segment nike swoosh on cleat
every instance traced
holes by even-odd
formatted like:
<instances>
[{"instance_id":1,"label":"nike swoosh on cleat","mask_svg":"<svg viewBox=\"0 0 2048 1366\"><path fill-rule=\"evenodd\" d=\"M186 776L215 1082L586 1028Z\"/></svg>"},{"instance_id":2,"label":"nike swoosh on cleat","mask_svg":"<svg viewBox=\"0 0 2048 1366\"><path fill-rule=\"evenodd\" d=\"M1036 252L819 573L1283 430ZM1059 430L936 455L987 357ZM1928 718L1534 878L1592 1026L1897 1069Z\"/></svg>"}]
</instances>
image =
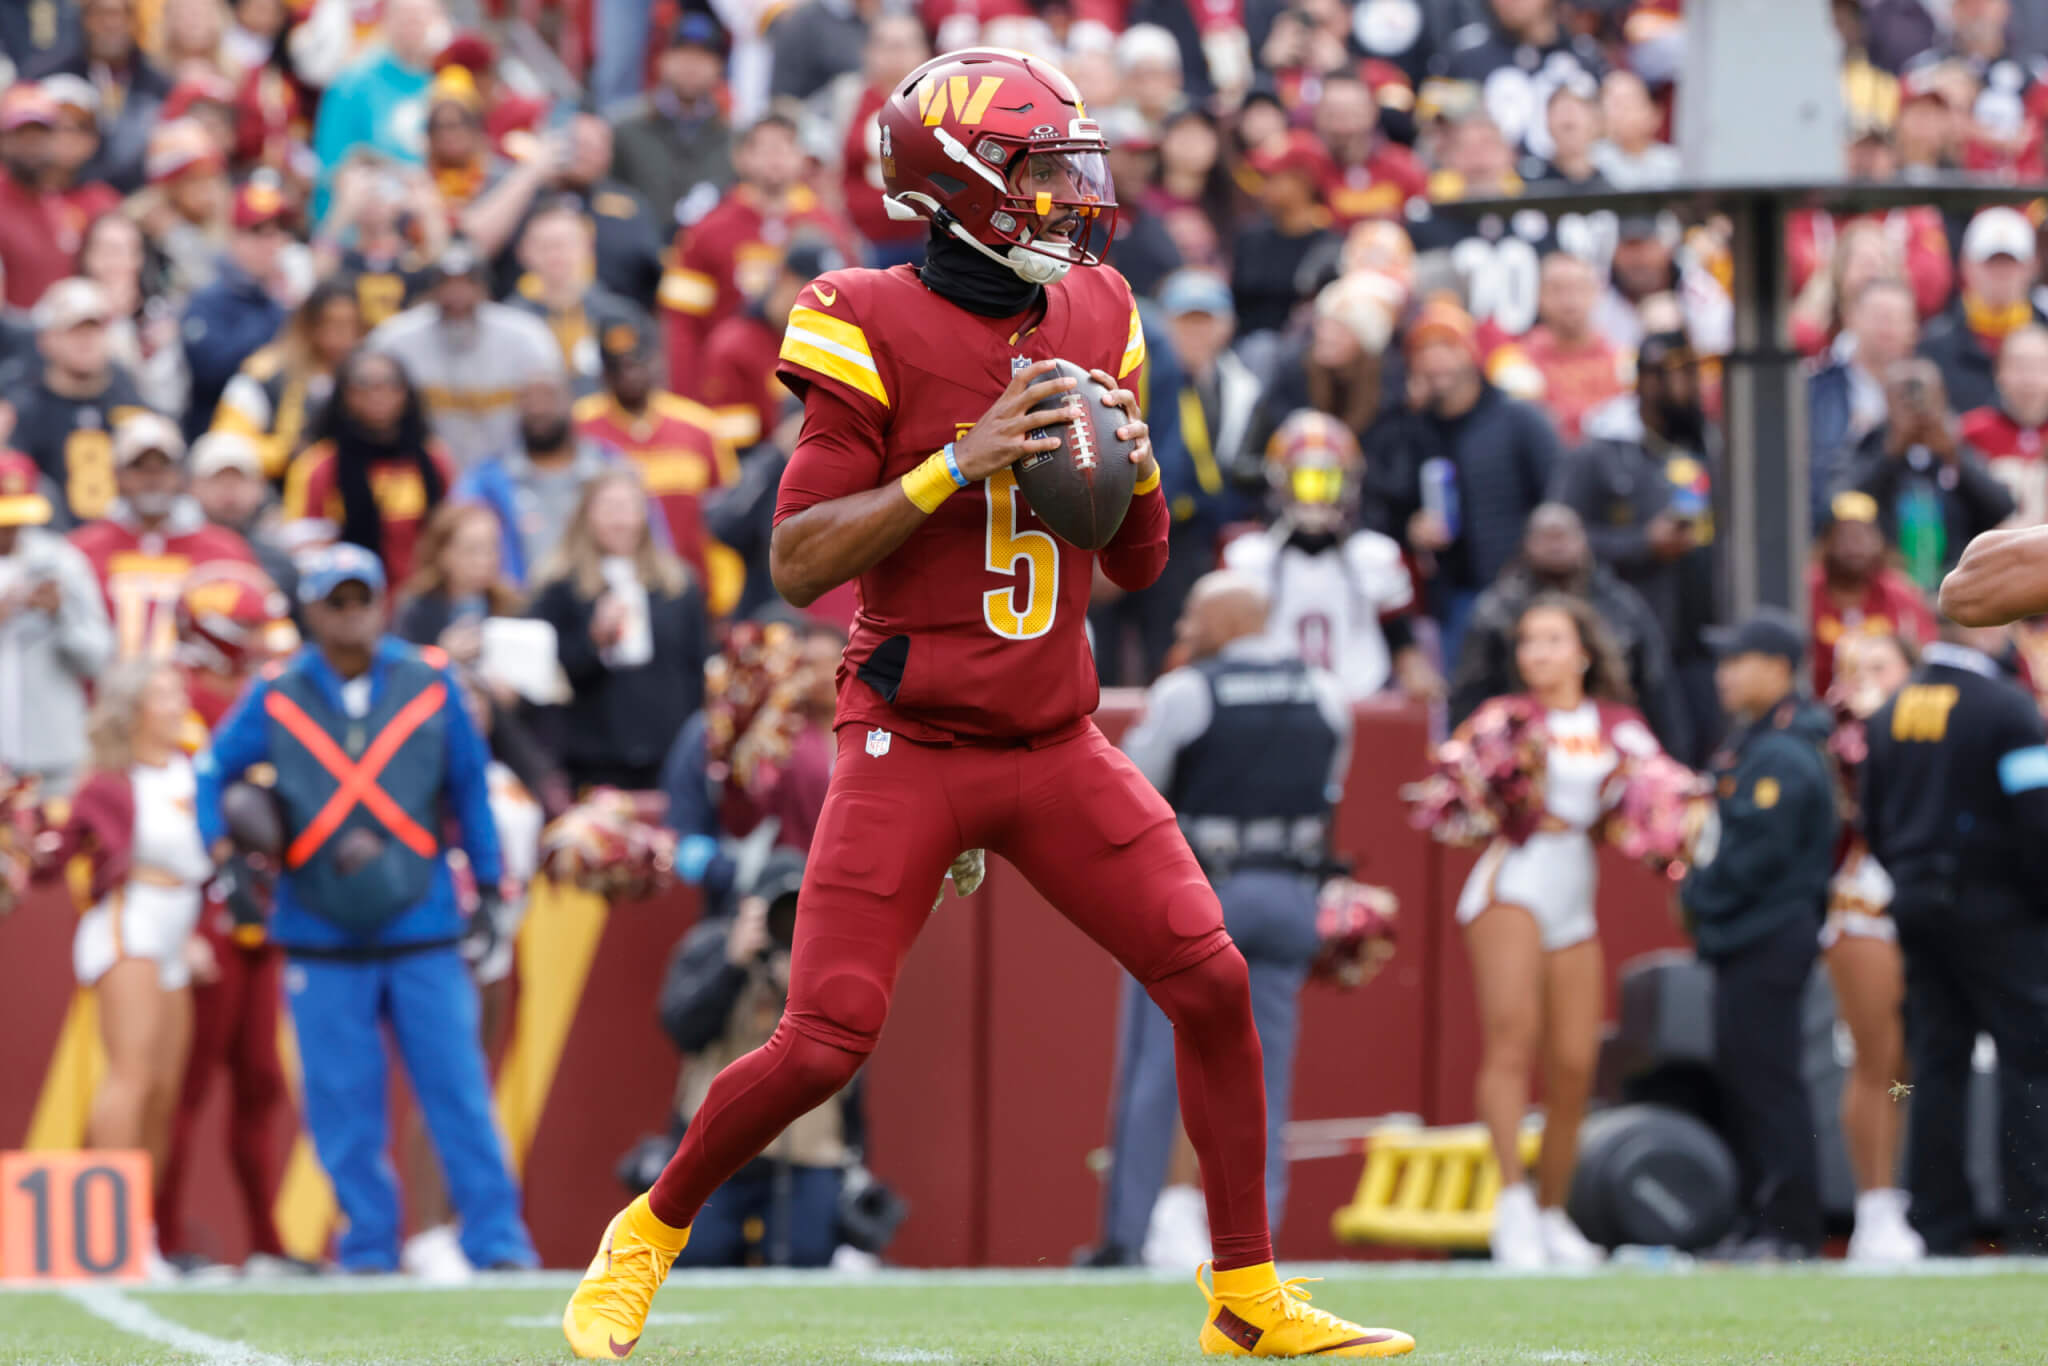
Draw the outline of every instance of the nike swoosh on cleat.
<instances>
[{"instance_id":1,"label":"nike swoosh on cleat","mask_svg":"<svg viewBox=\"0 0 2048 1366\"><path fill-rule=\"evenodd\" d=\"M638 1341L637 1337L624 1344L620 1344L615 1337L608 1337L608 1346L616 1358L624 1358L629 1355Z\"/></svg>"},{"instance_id":2,"label":"nike swoosh on cleat","mask_svg":"<svg viewBox=\"0 0 2048 1366\"><path fill-rule=\"evenodd\" d=\"M1352 1346L1376 1344L1393 1340L1395 1336L1392 1332L1379 1332L1360 1336L1316 1350L1318 1355L1347 1348Z\"/></svg>"}]
</instances>

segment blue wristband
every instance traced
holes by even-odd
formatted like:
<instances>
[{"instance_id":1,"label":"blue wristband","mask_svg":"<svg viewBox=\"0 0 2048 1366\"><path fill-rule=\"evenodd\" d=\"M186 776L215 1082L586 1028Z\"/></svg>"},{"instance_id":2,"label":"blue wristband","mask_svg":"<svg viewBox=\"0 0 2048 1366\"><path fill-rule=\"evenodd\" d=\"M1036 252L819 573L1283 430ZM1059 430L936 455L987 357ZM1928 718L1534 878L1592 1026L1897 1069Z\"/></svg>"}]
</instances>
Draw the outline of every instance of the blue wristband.
<instances>
[{"instance_id":1,"label":"blue wristband","mask_svg":"<svg viewBox=\"0 0 2048 1366\"><path fill-rule=\"evenodd\" d=\"M969 481L959 467L955 455L954 443L949 443L942 449L946 470L956 487L965 488Z\"/></svg>"}]
</instances>

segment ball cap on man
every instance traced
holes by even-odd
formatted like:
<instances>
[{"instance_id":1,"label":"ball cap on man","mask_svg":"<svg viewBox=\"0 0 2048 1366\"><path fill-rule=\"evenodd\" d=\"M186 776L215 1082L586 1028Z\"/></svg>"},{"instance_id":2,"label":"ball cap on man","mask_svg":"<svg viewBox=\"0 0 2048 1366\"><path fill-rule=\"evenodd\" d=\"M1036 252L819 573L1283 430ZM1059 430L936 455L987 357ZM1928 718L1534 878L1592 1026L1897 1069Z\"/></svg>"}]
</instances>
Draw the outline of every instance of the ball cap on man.
<instances>
[{"instance_id":1,"label":"ball cap on man","mask_svg":"<svg viewBox=\"0 0 2048 1366\"><path fill-rule=\"evenodd\" d=\"M1234 316L1234 300L1229 286L1223 277L1211 271L1195 268L1183 268L1167 277L1160 289L1159 302L1162 311L1169 317L1181 317L1198 314L1226 317Z\"/></svg>"},{"instance_id":2,"label":"ball cap on man","mask_svg":"<svg viewBox=\"0 0 2048 1366\"><path fill-rule=\"evenodd\" d=\"M1748 655L1784 658L1792 668L1797 668L1804 658L1807 643L1806 633L1795 616L1780 608L1766 606L1758 608L1737 626L1709 628L1704 634L1706 642L1718 658L1725 659Z\"/></svg>"},{"instance_id":3,"label":"ball cap on man","mask_svg":"<svg viewBox=\"0 0 2048 1366\"><path fill-rule=\"evenodd\" d=\"M711 15L696 11L683 13L670 31L668 46L672 49L687 47L698 48L711 53L723 60L729 56L730 38L725 28Z\"/></svg>"},{"instance_id":4,"label":"ball cap on man","mask_svg":"<svg viewBox=\"0 0 2048 1366\"><path fill-rule=\"evenodd\" d=\"M151 452L161 454L174 464L184 460L186 444L177 425L167 418L154 412L140 412L127 417L116 427L113 438L113 456L116 469L126 468Z\"/></svg>"},{"instance_id":5,"label":"ball cap on man","mask_svg":"<svg viewBox=\"0 0 2048 1366\"><path fill-rule=\"evenodd\" d=\"M57 121L59 109L56 101L35 82L19 82L0 94L0 132L10 132L29 126L53 127Z\"/></svg>"},{"instance_id":6,"label":"ball cap on man","mask_svg":"<svg viewBox=\"0 0 2048 1366\"><path fill-rule=\"evenodd\" d=\"M299 562L300 576L298 591L301 602L309 604L322 602L347 583L363 583L375 597L386 591L386 576L379 556L353 543L339 542L310 552Z\"/></svg>"},{"instance_id":7,"label":"ball cap on man","mask_svg":"<svg viewBox=\"0 0 2048 1366\"><path fill-rule=\"evenodd\" d=\"M40 470L31 457L19 451L0 449L0 527L12 528L45 525L53 516L52 504L42 491Z\"/></svg>"},{"instance_id":8,"label":"ball cap on man","mask_svg":"<svg viewBox=\"0 0 2048 1366\"><path fill-rule=\"evenodd\" d=\"M105 291L97 282L83 277L72 277L48 286L32 311L32 322L37 332L63 332L87 323L107 324L111 319L112 309Z\"/></svg>"},{"instance_id":9,"label":"ball cap on man","mask_svg":"<svg viewBox=\"0 0 2048 1366\"><path fill-rule=\"evenodd\" d=\"M279 189L265 181L258 180L243 186L236 194L233 213L233 226L238 231L253 231L279 222L290 213L290 204Z\"/></svg>"},{"instance_id":10,"label":"ball cap on man","mask_svg":"<svg viewBox=\"0 0 2048 1366\"><path fill-rule=\"evenodd\" d=\"M2035 229L2023 213L2008 206L1996 206L1982 211L1973 218L1964 233L1960 257L1965 263L1980 264L2004 255L2021 262L2033 262L2036 252Z\"/></svg>"},{"instance_id":11,"label":"ball cap on man","mask_svg":"<svg viewBox=\"0 0 2048 1366\"><path fill-rule=\"evenodd\" d=\"M261 456L253 442L247 437L237 432L214 431L201 435L191 446L189 466L191 477L198 481L232 469L258 479L263 477Z\"/></svg>"}]
</instances>

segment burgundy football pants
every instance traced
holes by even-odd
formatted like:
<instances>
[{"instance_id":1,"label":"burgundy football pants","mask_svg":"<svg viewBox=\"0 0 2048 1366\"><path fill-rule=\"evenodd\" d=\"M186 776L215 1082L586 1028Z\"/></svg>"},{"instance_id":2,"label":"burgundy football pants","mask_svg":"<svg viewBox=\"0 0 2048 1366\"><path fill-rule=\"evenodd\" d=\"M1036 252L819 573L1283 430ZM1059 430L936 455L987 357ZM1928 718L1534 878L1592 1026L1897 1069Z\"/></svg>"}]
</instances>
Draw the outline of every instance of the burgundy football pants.
<instances>
[{"instance_id":1,"label":"burgundy football pants","mask_svg":"<svg viewBox=\"0 0 2048 1366\"><path fill-rule=\"evenodd\" d=\"M287 1085L277 1047L284 955L271 944L252 951L237 946L213 924L215 907L208 906L200 929L212 946L220 974L218 981L193 988L194 1027L183 1085L173 1123L167 1161L155 1194L155 1212L162 1253L169 1255L189 1251L181 1209L185 1177L192 1161L192 1135L217 1069L226 1066L230 1077L229 1156L249 1231L251 1252L284 1256L272 1212L280 1180L279 1115L290 1107Z\"/></svg>"},{"instance_id":2,"label":"burgundy football pants","mask_svg":"<svg viewBox=\"0 0 2048 1366\"><path fill-rule=\"evenodd\" d=\"M712 1192L797 1118L841 1090L876 1045L902 961L931 913L932 899L955 855L982 847L1014 864L1044 897L1142 983L1175 1027L1177 1076L1185 1126L1200 1159L1218 1268L1253 1265L1271 1258L1263 1190L1265 1131L1261 1053L1252 1019L1245 964L1224 930L1219 904L1160 795L1091 722L1076 735L1042 746L924 746L855 725L845 727L799 901L787 1012L767 1044L723 1070L649 1197L653 1213L669 1225L686 1226Z\"/></svg>"}]
</instances>

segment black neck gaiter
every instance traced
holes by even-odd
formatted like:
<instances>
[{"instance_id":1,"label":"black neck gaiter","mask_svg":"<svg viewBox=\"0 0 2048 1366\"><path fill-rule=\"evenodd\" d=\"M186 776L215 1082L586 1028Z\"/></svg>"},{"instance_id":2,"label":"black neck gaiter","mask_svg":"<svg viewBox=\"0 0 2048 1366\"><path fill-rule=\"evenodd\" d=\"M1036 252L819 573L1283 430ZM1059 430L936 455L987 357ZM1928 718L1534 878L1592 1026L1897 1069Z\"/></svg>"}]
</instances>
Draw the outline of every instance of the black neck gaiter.
<instances>
[{"instance_id":1,"label":"black neck gaiter","mask_svg":"<svg viewBox=\"0 0 2048 1366\"><path fill-rule=\"evenodd\" d=\"M1010 317L1023 312L1039 301L1041 287L1021 279L1010 268L991 260L949 234L934 229L928 238L926 260L919 276L924 284L940 296L973 313L989 317Z\"/></svg>"}]
</instances>

